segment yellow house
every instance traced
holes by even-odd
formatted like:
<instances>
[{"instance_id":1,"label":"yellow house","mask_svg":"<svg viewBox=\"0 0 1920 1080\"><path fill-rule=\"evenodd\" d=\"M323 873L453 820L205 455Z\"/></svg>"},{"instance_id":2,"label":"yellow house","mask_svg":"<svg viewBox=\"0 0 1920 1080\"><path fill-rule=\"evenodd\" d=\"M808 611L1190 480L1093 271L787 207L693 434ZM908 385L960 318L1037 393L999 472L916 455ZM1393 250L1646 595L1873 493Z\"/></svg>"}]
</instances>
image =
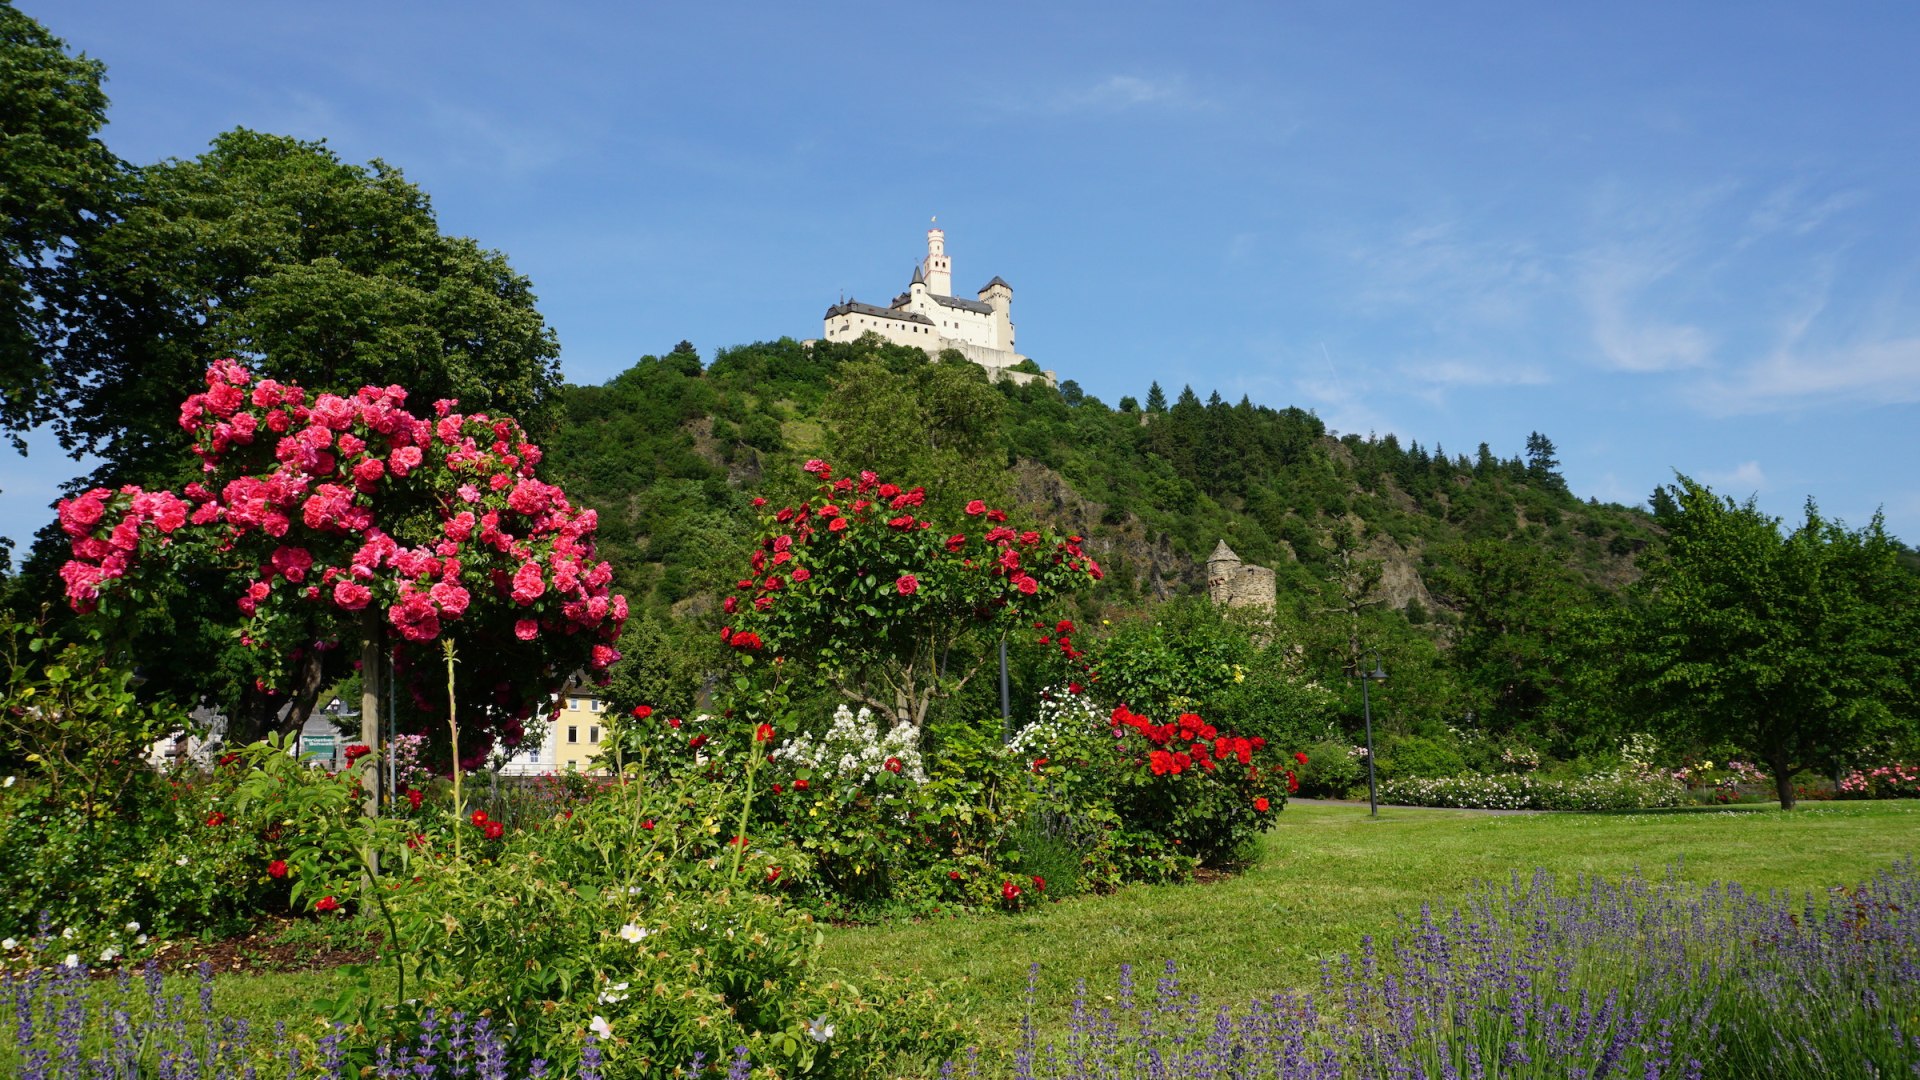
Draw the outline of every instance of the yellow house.
<instances>
[{"instance_id":1,"label":"yellow house","mask_svg":"<svg viewBox=\"0 0 1920 1080\"><path fill-rule=\"evenodd\" d=\"M551 722L547 742L552 748L549 767L551 771L594 771L591 759L605 752L608 732L607 702L598 689L589 685L571 686L563 693L557 717Z\"/></svg>"}]
</instances>

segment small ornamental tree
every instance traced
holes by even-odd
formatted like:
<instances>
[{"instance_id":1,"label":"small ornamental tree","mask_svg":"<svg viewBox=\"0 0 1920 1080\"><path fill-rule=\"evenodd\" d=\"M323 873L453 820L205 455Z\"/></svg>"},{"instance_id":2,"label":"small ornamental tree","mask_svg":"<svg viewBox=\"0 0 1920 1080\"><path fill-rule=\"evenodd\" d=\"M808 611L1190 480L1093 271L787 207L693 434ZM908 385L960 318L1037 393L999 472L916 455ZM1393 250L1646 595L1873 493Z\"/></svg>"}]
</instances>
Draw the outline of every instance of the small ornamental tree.
<instances>
[{"instance_id":1,"label":"small ornamental tree","mask_svg":"<svg viewBox=\"0 0 1920 1080\"><path fill-rule=\"evenodd\" d=\"M924 488L903 489L869 472L835 479L830 465L816 458L802 467L819 481L812 498L767 514L748 566L722 605L730 620L720 634L750 672L758 661L779 664L788 678L814 680L896 720L923 726L933 701L958 691L981 666L986 652L966 648L969 638L994 637L1020 626L1055 600L1101 577L1101 567L1083 551L1081 538L1009 526L1007 513L977 499L965 504L965 522L946 528L917 516L927 500Z\"/></svg>"},{"instance_id":2,"label":"small ornamental tree","mask_svg":"<svg viewBox=\"0 0 1920 1080\"><path fill-rule=\"evenodd\" d=\"M206 370L206 389L184 402L179 421L193 435L205 476L182 492L95 489L60 503L59 516L74 556L61 569L71 606L83 613L138 599L143 579L191 562L218 567L231 583L242 645L252 653L258 685L304 698L291 723L298 725L319 689L345 674L351 644L360 644L366 684L363 713L378 704L376 661L391 642L396 670L423 731L445 732L446 678L435 662L438 638L454 637L469 676L459 680L462 764L482 761L495 743L515 748L526 734L525 726L578 668L604 678L628 610L624 597L610 594L611 566L593 559L594 510L574 508L559 488L536 477L541 452L511 418L460 414L452 400L438 401L429 419L407 412L403 388L367 386L348 398L256 377L238 362L223 359Z\"/></svg>"}]
</instances>

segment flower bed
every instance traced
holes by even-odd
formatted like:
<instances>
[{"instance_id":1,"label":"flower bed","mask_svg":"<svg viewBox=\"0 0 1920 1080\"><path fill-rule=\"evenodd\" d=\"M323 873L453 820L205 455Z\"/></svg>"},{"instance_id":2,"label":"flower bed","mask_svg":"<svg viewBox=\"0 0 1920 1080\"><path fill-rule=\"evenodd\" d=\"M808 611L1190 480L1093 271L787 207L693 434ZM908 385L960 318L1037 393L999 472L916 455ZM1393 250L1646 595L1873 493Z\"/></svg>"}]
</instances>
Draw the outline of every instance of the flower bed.
<instances>
[{"instance_id":1,"label":"flower bed","mask_svg":"<svg viewBox=\"0 0 1920 1080\"><path fill-rule=\"evenodd\" d=\"M1620 772L1573 780L1550 780L1530 776L1470 774L1446 778L1392 780L1380 785L1380 801L1403 805L1456 808L1527 810L1582 810L1587 811L1637 809L1679 805L1687 796L1685 784L1668 776Z\"/></svg>"},{"instance_id":2,"label":"flower bed","mask_svg":"<svg viewBox=\"0 0 1920 1080\"><path fill-rule=\"evenodd\" d=\"M1838 786L1838 796L1844 798L1920 798L1920 767L1903 764L1895 764L1863 770L1855 770L1841 780Z\"/></svg>"}]
</instances>

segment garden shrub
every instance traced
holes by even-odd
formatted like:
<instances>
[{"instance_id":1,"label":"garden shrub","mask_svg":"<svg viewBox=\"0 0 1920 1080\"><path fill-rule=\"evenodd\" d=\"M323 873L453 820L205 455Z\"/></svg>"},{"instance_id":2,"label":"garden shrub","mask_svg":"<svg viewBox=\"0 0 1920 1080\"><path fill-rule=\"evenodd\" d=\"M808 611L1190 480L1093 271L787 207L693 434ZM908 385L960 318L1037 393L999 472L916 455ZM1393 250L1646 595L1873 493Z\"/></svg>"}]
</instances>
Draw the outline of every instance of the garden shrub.
<instances>
[{"instance_id":1,"label":"garden shrub","mask_svg":"<svg viewBox=\"0 0 1920 1080\"><path fill-rule=\"evenodd\" d=\"M370 1059L380 1039L406 1036L432 1011L486 1016L512 1036L511 1055L520 1068L537 1056L551 1062L577 1061L595 1034L604 1078L649 1076L693 1059L723 1060L739 1045L790 1075L855 1075L889 1052L933 1053L951 1050L951 1030L924 984L858 985L818 977L813 966L820 935L811 915L786 902L780 883L797 850L740 830L742 803L739 769L726 784L691 774L646 773L644 761L629 765L627 777L528 827L507 830L480 809L424 807L417 815L356 822L341 829L335 846L380 848L380 872L370 891L353 892L353 870L324 858L301 865L302 903L321 912L346 911L345 897L376 914L387 934L383 960L395 966L394 999L374 1002L368 973L332 1003L337 1017L370 1034L349 1049L352 1060ZM756 780L758 758L746 757L746 783Z\"/></svg>"},{"instance_id":2,"label":"garden shrub","mask_svg":"<svg viewBox=\"0 0 1920 1080\"><path fill-rule=\"evenodd\" d=\"M1397 779L1380 784L1380 801L1402 805L1488 809L1595 810L1638 809L1678 805L1686 798L1686 787L1671 776L1622 771L1609 775L1599 775L1577 780L1551 780L1531 776L1470 774L1438 779Z\"/></svg>"},{"instance_id":3,"label":"garden shrub","mask_svg":"<svg viewBox=\"0 0 1920 1080\"><path fill-rule=\"evenodd\" d=\"M1380 734L1376 740L1377 770L1380 779L1429 779L1459 775L1467 770L1467 762L1456 747L1440 739L1408 734Z\"/></svg>"},{"instance_id":4,"label":"garden shrub","mask_svg":"<svg viewBox=\"0 0 1920 1080\"><path fill-rule=\"evenodd\" d=\"M109 948L119 955L138 953L148 937L231 928L252 914L265 891L264 863L254 862L254 842L230 816L231 769L206 777L190 770L159 773L146 760L151 743L186 724L184 715L164 704L139 701L131 672L113 663L98 637L57 638L42 624L24 624L7 615L0 623L0 647L8 669L0 709L0 752L22 759L27 768L0 786L0 938L29 939L45 916L69 947L93 958Z\"/></svg>"},{"instance_id":5,"label":"garden shrub","mask_svg":"<svg viewBox=\"0 0 1920 1080\"><path fill-rule=\"evenodd\" d=\"M241 927L257 913L270 890L265 861L257 859L258 839L223 818L216 781L141 772L130 776L113 803L90 812L52 797L46 784L31 779L0 791L0 924L0 937L29 939L44 917L57 934L71 928L70 947L92 959L109 947L122 956L138 956L149 938L229 931Z\"/></svg>"},{"instance_id":6,"label":"garden shrub","mask_svg":"<svg viewBox=\"0 0 1920 1080\"><path fill-rule=\"evenodd\" d=\"M1162 725L1121 705L1102 718L1098 707L1055 689L1047 698L1061 703L1014 739L1009 749L1030 760L1030 768L1049 783L1047 801L1063 809L1098 808L1099 819L1110 831L1110 855L1119 878L1178 879L1198 865L1217 865L1234 860L1251 838L1269 826L1291 787L1293 760L1281 762L1262 737L1247 738L1218 728L1191 712Z\"/></svg>"},{"instance_id":7,"label":"garden shrub","mask_svg":"<svg viewBox=\"0 0 1920 1080\"><path fill-rule=\"evenodd\" d=\"M1344 739L1330 739L1307 744L1303 750L1309 760L1299 764L1296 771L1301 796L1316 798L1342 799L1350 796L1356 789L1364 793L1367 777L1364 747L1353 746Z\"/></svg>"},{"instance_id":8,"label":"garden shrub","mask_svg":"<svg viewBox=\"0 0 1920 1080\"><path fill-rule=\"evenodd\" d=\"M818 736L798 734L775 749L769 763L780 778L770 782L762 804L790 842L808 857L808 865L792 874L795 887L812 887L818 895L860 904L892 896L895 877L908 878L927 857L922 793L928 781L918 744L918 730L909 722L896 723L883 736L870 708L854 711L841 704L827 729Z\"/></svg>"},{"instance_id":9,"label":"garden shrub","mask_svg":"<svg viewBox=\"0 0 1920 1080\"><path fill-rule=\"evenodd\" d=\"M1837 798L1920 798L1920 767L1904 764L1893 764L1863 769L1856 769L1841 778L1838 788Z\"/></svg>"}]
</instances>

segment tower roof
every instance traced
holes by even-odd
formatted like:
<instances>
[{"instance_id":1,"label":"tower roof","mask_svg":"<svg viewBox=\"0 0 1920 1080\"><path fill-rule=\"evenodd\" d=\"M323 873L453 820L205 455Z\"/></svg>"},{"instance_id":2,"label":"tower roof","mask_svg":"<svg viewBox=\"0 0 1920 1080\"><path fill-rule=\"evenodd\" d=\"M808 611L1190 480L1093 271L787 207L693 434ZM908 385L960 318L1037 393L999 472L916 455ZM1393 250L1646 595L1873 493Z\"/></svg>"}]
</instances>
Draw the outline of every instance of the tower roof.
<instances>
[{"instance_id":1,"label":"tower roof","mask_svg":"<svg viewBox=\"0 0 1920 1080\"><path fill-rule=\"evenodd\" d=\"M981 287L980 292L984 292L992 288L997 285L1005 288L1011 291L1012 288L1010 284L997 275L987 283Z\"/></svg>"},{"instance_id":2,"label":"tower roof","mask_svg":"<svg viewBox=\"0 0 1920 1080\"><path fill-rule=\"evenodd\" d=\"M1228 545L1225 540L1221 539L1209 557L1208 562L1224 561L1241 562L1240 558Z\"/></svg>"},{"instance_id":3,"label":"tower roof","mask_svg":"<svg viewBox=\"0 0 1920 1080\"><path fill-rule=\"evenodd\" d=\"M910 284L924 284L925 280L922 266L916 263Z\"/></svg>"}]
</instances>

